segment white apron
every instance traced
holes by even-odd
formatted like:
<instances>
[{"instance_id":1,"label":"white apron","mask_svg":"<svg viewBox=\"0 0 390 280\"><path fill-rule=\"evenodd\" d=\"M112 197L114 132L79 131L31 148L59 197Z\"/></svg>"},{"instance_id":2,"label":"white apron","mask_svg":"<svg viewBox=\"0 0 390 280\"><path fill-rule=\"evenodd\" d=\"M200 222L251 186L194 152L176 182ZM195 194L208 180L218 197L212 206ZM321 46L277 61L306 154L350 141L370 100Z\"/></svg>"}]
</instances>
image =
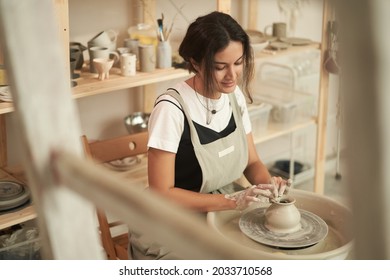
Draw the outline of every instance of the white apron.
<instances>
[{"instance_id":1,"label":"white apron","mask_svg":"<svg viewBox=\"0 0 390 280\"><path fill-rule=\"evenodd\" d=\"M188 109L180 95L174 90L170 90L165 93L173 97L179 102L188 121L190 129L191 139L197 159L202 171L202 180L201 193L230 193L243 189L233 182L241 177L248 161L248 149L246 136L242 121L242 118L238 104L234 94L229 94L229 98L236 126L235 130L227 136L207 144L203 145L201 144L195 127L190 117ZM129 247L129 259L179 259L176 255L165 247L161 246L156 242L152 242L145 236L135 233L131 233L129 237L130 242Z\"/></svg>"}]
</instances>

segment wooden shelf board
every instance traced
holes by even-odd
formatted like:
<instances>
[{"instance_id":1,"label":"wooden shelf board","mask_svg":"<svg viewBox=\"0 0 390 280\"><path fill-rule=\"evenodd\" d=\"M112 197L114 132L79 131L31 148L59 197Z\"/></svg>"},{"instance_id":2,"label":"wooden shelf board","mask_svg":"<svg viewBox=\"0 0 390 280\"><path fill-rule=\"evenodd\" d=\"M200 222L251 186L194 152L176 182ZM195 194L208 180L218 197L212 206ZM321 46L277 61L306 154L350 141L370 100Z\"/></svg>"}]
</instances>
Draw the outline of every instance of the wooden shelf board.
<instances>
[{"instance_id":1,"label":"wooden shelf board","mask_svg":"<svg viewBox=\"0 0 390 280\"><path fill-rule=\"evenodd\" d=\"M124 77L120 75L120 69L116 68L112 68L110 72L110 78L106 80L100 81L98 79L98 74L89 73L87 68L82 68L81 77L75 80L78 85L72 89L73 94L72 97L76 99L86 97L118 90L137 87L160 82L183 78L191 76L187 70L171 68L167 69L157 69L154 71L149 73L137 72L136 76L128 77ZM261 51L255 54L256 59L266 58L302 52L302 51L320 48L320 43L313 43L313 44L302 46L294 46L284 50L272 51L272 54ZM8 102L0 102L0 115L14 111L13 104Z\"/></svg>"},{"instance_id":2,"label":"wooden shelf board","mask_svg":"<svg viewBox=\"0 0 390 280\"><path fill-rule=\"evenodd\" d=\"M188 70L171 68L167 69L157 69L154 71L149 73L137 72L136 76L126 77L120 75L120 69L114 67L110 72L110 78L102 81L98 80L98 74L86 72L81 72L81 77L75 80L77 82L77 86L72 88L72 97L76 99L110 92L118 90L137 87L155 83L188 77L190 76ZM0 102L0 115L14 111L13 103L7 102Z\"/></svg>"},{"instance_id":3,"label":"wooden shelf board","mask_svg":"<svg viewBox=\"0 0 390 280\"><path fill-rule=\"evenodd\" d=\"M14 225L22 223L36 218L37 217L36 212L33 206L31 205L25 207L20 210L14 212L3 214L0 215L0 230L3 229L10 227Z\"/></svg>"},{"instance_id":4,"label":"wooden shelf board","mask_svg":"<svg viewBox=\"0 0 390 280\"><path fill-rule=\"evenodd\" d=\"M188 70L171 68L167 69L157 69L154 71L149 73L137 72L136 76L125 77L120 75L120 69L114 67L110 72L110 78L102 81L98 80L98 74L88 73L90 72L81 73L81 78L74 80L79 84L72 89L74 98L80 98L112 91L137 87L170 80L181 78L189 77L189 73Z\"/></svg>"},{"instance_id":5,"label":"wooden shelf board","mask_svg":"<svg viewBox=\"0 0 390 280\"><path fill-rule=\"evenodd\" d=\"M288 48L284 50L275 50L269 49L267 48L261 51L255 53L255 57L256 59L267 58L275 56L279 56L286 55L303 52L307 50L318 49L320 48L321 44L319 43L315 43L311 44L302 46L293 46Z\"/></svg>"},{"instance_id":6,"label":"wooden shelf board","mask_svg":"<svg viewBox=\"0 0 390 280\"><path fill-rule=\"evenodd\" d=\"M254 139L255 144L257 144L268 141L275 138L303 129L316 124L316 119L312 118L297 123L292 125L289 127L281 127L280 125L276 125L271 122L270 122L267 130L265 134L262 136Z\"/></svg>"},{"instance_id":7,"label":"wooden shelf board","mask_svg":"<svg viewBox=\"0 0 390 280\"><path fill-rule=\"evenodd\" d=\"M0 114L3 114L11 112L14 110L13 107L13 103L9 102L4 102L0 101Z\"/></svg>"}]
</instances>

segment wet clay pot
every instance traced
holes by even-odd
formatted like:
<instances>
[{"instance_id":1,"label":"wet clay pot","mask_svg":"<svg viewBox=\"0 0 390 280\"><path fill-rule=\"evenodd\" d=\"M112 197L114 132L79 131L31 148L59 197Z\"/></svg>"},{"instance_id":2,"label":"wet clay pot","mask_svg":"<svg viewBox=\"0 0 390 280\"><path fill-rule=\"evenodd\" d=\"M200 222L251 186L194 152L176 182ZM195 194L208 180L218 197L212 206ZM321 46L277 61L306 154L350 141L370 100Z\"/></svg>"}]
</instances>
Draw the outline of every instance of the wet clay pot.
<instances>
[{"instance_id":1,"label":"wet clay pot","mask_svg":"<svg viewBox=\"0 0 390 280\"><path fill-rule=\"evenodd\" d=\"M283 198L278 202L273 202L268 208L265 213L265 227L269 230L273 232L280 233L290 233L295 232L301 229L301 225L300 221L301 219L301 215L299 211L295 205L295 199L290 197Z\"/></svg>"}]
</instances>

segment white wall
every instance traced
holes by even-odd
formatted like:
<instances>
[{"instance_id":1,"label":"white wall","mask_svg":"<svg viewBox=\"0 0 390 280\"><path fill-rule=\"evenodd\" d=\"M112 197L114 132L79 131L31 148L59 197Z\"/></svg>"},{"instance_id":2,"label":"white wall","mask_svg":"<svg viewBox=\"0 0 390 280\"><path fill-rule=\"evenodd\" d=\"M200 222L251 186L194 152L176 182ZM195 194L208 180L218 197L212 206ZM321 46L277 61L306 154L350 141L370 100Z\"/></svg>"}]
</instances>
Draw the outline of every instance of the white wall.
<instances>
[{"instance_id":1,"label":"white wall","mask_svg":"<svg viewBox=\"0 0 390 280\"><path fill-rule=\"evenodd\" d=\"M89 39L103 30L112 29L118 31L117 45L122 47L124 38L128 37L127 28L141 21L138 9L139 2L135 0L69 0L69 15L70 41L80 42L86 46ZM82 131L91 139L106 138L126 133L123 123L123 118L128 114L134 111L142 110L142 92L138 89L116 91L111 94L105 94L84 98L76 101L80 114ZM216 9L216 1L204 0L191 1L187 0L157 0L157 7L156 14L158 18L163 12L166 24L170 24L175 17L173 32L170 38L174 49L177 49L189 23L199 16L207 13ZM322 1L318 0L305 1L297 15L296 26L293 36L305 37L317 41L321 39L322 11ZM259 0L258 21L258 30L262 31L265 26L275 21L289 21L279 9L276 0ZM232 0L232 14L245 28L247 24L247 0L240 1ZM16 138L12 129L12 114L7 114L9 157L10 164L17 162L18 158L15 146ZM275 140L258 146L260 152L266 160L272 160L279 148L286 145ZM160 83L157 87L157 95L177 81ZM328 149L331 153L334 148L334 144L330 144ZM335 137L330 132L328 144ZM335 104L329 106L330 111L334 111ZM84 57L88 60L88 52L84 51ZM334 126L329 122L330 127ZM314 141L305 141L311 143Z\"/></svg>"}]
</instances>

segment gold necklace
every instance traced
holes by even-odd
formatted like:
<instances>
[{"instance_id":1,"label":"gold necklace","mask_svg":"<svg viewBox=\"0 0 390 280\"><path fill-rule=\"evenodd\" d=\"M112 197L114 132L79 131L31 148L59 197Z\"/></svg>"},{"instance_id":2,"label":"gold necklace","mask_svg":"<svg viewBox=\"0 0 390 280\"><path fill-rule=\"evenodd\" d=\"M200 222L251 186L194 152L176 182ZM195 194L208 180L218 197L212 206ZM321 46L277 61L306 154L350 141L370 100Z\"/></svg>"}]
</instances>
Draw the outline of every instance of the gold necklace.
<instances>
[{"instance_id":1,"label":"gold necklace","mask_svg":"<svg viewBox=\"0 0 390 280\"><path fill-rule=\"evenodd\" d=\"M210 98L207 99L207 105L203 104L198 95L201 95L197 92L195 84L195 77L194 75L193 82L193 86L195 94L200 104L205 108L207 112L206 119L206 123L208 126L211 122L213 114L214 115L218 112L224 108L225 104L225 99L222 95L223 101L223 103L220 109L214 108L210 109L208 105L209 105L209 102ZM205 98L203 95L202 96Z\"/></svg>"}]
</instances>

